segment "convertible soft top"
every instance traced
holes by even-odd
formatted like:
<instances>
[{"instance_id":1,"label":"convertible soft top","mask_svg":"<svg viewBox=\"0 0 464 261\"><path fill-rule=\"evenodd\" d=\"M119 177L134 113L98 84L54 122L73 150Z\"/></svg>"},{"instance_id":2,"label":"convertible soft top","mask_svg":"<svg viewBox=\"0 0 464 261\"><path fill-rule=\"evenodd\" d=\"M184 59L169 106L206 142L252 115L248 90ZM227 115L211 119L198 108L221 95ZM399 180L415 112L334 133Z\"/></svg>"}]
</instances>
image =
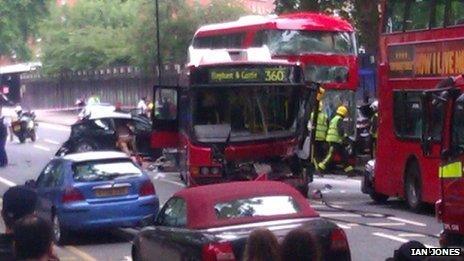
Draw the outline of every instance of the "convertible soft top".
<instances>
[{"instance_id":1,"label":"convertible soft top","mask_svg":"<svg viewBox=\"0 0 464 261\"><path fill-rule=\"evenodd\" d=\"M193 229L200 229L258 222L294 218L318 217L319 216L311 207L306 199L294 188L282 182L272 181L245 181L241 182L232 182L189 188L178 192L173 196L185 199L187 208L187 227ZM300 211L294 214L271 216L247 217L234 218L230 219L217 219L214 209L215 204L240 199L264 196L277 196L279 195L291 196L299 205Z\"/></svg>"}]
</instances>

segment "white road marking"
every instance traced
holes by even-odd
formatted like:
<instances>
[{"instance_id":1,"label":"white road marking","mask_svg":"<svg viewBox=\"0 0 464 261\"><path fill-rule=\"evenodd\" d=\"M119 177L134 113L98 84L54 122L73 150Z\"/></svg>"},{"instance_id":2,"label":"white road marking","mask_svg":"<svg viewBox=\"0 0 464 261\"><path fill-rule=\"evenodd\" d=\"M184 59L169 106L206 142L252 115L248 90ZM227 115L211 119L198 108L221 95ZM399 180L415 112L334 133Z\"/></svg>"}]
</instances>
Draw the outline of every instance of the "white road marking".
<instances>
[{"instance_id":1,"label":"white road marking","mask_svg":"<svg viewBox=\"0 0 464 261\"><path fill-rule=\"evenodd\" d=\"M403 237L424 237L426 236L422 234L408 233L401 233L396 236Z\"/></svg>"},{"instance_id":2,"label":"white road marking","mask_svg":"<svg viewBox=\"0 0 464 261\"><path fill-rule=\"evenodd\" d=\"M380 237L389 239L395 241L403 243L410 241L410 240L403 238L392 235L376 232L371 234ZM436 248L435 246L429 245L424 245L428 248Z\"/></svg>"},{"instance_id":3,"label":"white road marking","mask_svg":"<svg viewBox=\"0 0 464 261\"><path fill-rule=\"evenodd\" d=\"M388 217L388 219L396 221L402 222L413 225L425 227L427 226L426 224L418 222L405 219L396 217Z\"/></svg>"},{"instance_id":4,"label":"white road marking","mask_svg":"<svg viewBox=\"0 0 464 261\"><path fill-rule=\"evenodd\" d=\"M337 226L344 229L351 229L351 227L350 226L338 223L336 223Z\"/></svg>"},{"instance_id":5,"label":"white road marking","mask_svg":"<svg viewBox=\"0 0 464 261\"><path fill-rule=\"evenodd\" d=\"M154 179L161 179L166 177L166 175L162 173L157 173L154 177Z\"/></svg>"},{"instance_id":6,"label":"white road marking","mask_svg":"<svg viewBox=\"0 0 464 261\"><path fill-rule=\"evenodd\" d=\"M341 190L340 193L345 194L347 192L345 190Z\"/></svg>"},{"instance_id":7,"label":"white road marking","mask_svg":"<svg viewBox=\"0 0 464 261\"><path fill-rule=\"evenodd\" d=\"M56 145L60 145L60 143L56 141L49 139L44 139L45 142Z\"/></svg>"},{"instance_id":8,"label":"white road marking","mask_svg":"<svg viewBox=\"0 0 464 261\"><path fill-rule=\"evenodd\" d=\"M322 217L361 217L361 215L352 213L323 213L319 215Z\"/></svg>"},{"instance_id":9,"label":"white road marking","mask_svg":"<svg viewBox=\"0 0 464 261\"><path fill-rule=\"evenodd\" d=\"M68 132L70 131L70 127L62 125L53 124L41 122L39 124L39 128L44 128L51 129L59 131Z\"/></svg>"},{"instance_id":10,"label":"white road marking","mask_svg":"<svg viewBox=\"0 0 464 261\"><path fill-rule=\"evenodd\" d=\"M388 226L403 226L406 224L404 223L387 223L379 222L376 222L372 223L366 223L367 225L372 226L377 226L381 227Z\"/></svg>"},{"instance_id":11,"label":"white road marking","mask_svg":"<svg viewBox=\"0 0 464 261\"><path fill-rule=\"evenodd\" d=\"M17 184L7 179L0 177L0 182L5 184L10 187L14 186L18 185Z\"/></svg>"},{"instance_id":12,"label":"white road marking","mask_svg":"<svg viewBox=\"0 0 464 261\"><path fill-rule=\"evenodd\" d=\"M45 151L50 151L52 150L44 146L38 145L33 145L34 148L39 149Z\"/></svg>"},{"instance_id":13,"label":"white road marking","mask_svg":"<svg viewBox=\"0 0 464 261\"><path fill-rule=\"evenodd\" d=\"M176 185L183 187L185 187L185 183L181 182L173 181L165 179L158 179L159 181L168 183Z\"/></svg>"},{"instance_id":14,"label":"white road marking","mask_svg":"<svg viewBox=\"0 0 464 261\"><path fill-rule=\"evenodd\" d=\"M124 261L132 261L132 258L129 256L125 256L124 259Z\"/></svg>"}]
</instances>

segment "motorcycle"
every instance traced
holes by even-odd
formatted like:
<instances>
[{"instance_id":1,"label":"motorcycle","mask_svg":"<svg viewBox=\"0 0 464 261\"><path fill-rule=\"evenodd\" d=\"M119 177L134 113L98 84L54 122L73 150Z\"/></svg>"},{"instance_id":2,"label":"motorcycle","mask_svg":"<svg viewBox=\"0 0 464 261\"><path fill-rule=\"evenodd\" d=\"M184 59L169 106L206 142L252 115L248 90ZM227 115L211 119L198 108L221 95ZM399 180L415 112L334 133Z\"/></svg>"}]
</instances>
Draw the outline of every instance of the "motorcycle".
<instances>
[{"instance_id":1,"label":"motorcycle","mask_svg":"<svg viewBox=\"0 0 464 261\"><path fill-rule=\"evenodd\" d=\"M36 131L38 126L37 122L35 120L36 116L34 112L25 112L18 115L18 120L12 122L12 128L13 132L22 144L23 143L30 137L31 141L35 142L37 137L36 135Z\"/></svg>"}]
</instances>

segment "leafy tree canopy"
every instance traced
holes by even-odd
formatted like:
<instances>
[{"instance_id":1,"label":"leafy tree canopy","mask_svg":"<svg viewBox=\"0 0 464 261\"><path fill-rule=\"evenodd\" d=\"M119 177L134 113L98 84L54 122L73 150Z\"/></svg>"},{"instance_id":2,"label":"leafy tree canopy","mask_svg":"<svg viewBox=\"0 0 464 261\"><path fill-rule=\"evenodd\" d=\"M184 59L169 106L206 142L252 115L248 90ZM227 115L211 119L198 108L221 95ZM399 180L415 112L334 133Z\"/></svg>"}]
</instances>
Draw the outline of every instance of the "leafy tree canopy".
<instances>
[{"instance_id":1,"label":"leafy tree canopy","mask_svg":"<svg viewBox=\"0 0 464 261\"><path fill-rule=\"evenodd\" d=\"M155 7L154 0L79 0L76 5L70 8L64 7L55 7L50 16L42 25L41 30L43 37L44 68L46 72L52 73L67 70L80 70L119 65L139 65L145 68L153 68L156 60L156 48ZM242 7L230 4L227 0L214 0L211 5L203 7L196 4L192 6L186 4L185 0L159 0L160 6L160 29L162 58L164 63L175 62L184 62L187 55L187 48L196 29L203 24L229 20L237 18L246 13Z\"/></svg>"},{"instance_id":2,"label":"leafy tree canopy","mask_svg":"<svg viewBox=\"0 0 464 261\"><path fill-rule=\"evenodd\" d=\"M5 55L10 56L15 55L20 59L29 59L31 53L27 46L27 42L32 35L33 37L36 30L38 21L47 13L47 8L48 0L0 0L0 55Z\"/></svg>"}]
</instances>

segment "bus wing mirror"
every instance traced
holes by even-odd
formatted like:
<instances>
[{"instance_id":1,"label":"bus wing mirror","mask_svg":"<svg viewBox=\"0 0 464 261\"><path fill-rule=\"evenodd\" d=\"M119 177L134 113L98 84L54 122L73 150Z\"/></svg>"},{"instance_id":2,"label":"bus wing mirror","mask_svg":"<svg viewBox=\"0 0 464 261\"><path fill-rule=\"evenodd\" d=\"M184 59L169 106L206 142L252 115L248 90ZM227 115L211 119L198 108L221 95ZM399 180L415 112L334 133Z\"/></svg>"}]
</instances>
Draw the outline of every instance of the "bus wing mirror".
<instances>
[{"instance_id":1,"label":"bus wing mirror","mask_svg":"<svg viewBox=\"0 0 464 261\"><path fill-rule=\"evenodd\" d=\"M421 141L421 146L423 153L424 156L431 156L432 138L433 137L423 137Z\"/></svg>"}]
</instances>

